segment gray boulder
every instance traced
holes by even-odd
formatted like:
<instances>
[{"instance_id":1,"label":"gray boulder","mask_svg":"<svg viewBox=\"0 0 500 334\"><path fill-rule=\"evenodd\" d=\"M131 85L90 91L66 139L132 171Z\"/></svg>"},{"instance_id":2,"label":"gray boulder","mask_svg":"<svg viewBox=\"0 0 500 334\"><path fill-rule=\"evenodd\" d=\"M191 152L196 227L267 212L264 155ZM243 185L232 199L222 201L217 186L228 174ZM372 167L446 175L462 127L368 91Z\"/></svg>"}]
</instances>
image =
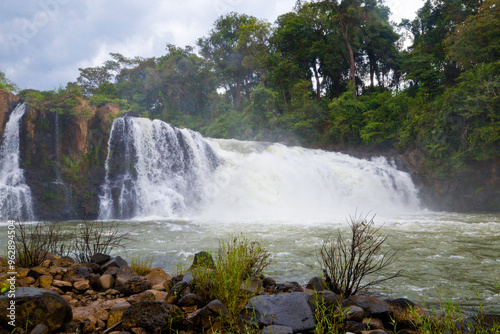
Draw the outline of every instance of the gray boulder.
<instances>
[{"instance_id":1,"label":"gray boulder","mask_svg":"<svg viewBox=\"0 0 500 334\"><path fill-rule=\"evenodd\" d=\"M58 330L64 329L67 324L72 320L73 316L71 308L67 302L58 293L36 288L16 288L15 298L11 299L7 293L0 295L0 309L8 312L0 312L0 328L11 329L18 327L24 328L27 323L28 332L34 329L37 325L42 324L48 327L50 332L54 332ZM11 304L11 300L15 300L15 326L13 327L9 323L11 321L9 308Z\"/></svg>"},{"instance_id":2,"label":"gray boulder","mask_svg":"<svg viewBox=\"0 0 500 334\"><path fill-rule=\"evenodd\" d=\"M308 331L314 329L314 315L308 303L308 294L301 292L273 295L262 295L251 298L240 314L240 320L255 327L260 327L273 325L277 325L291 327L294 332L299 332Z\"/></svg>"}]
</instances>

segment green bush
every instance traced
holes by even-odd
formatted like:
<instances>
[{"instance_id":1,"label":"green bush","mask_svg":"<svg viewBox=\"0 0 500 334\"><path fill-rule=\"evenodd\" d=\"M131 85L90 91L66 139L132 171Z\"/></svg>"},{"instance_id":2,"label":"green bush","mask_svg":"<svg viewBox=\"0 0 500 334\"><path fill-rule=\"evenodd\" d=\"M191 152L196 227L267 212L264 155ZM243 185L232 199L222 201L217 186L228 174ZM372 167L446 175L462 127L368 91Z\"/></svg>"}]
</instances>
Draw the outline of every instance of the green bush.
<instances>
[{"instance_id":1,"label":"green bush","mask_svg":"<svg viewBox=\"0 0 500 334\"><path fill-rule=\"evenodd\" d=\"M195 272L196 291L208 300L218 299L228 308L230 317L229 324L236 325L238 314L252 296L245 290L248 278L261 275L266 267L270 264L270 254L263 248L259 242L252 242L241 235L237 236L230 236L225 240L220 241L215 261L216 270L198 267Z\"/></svg>"}]
</instances>

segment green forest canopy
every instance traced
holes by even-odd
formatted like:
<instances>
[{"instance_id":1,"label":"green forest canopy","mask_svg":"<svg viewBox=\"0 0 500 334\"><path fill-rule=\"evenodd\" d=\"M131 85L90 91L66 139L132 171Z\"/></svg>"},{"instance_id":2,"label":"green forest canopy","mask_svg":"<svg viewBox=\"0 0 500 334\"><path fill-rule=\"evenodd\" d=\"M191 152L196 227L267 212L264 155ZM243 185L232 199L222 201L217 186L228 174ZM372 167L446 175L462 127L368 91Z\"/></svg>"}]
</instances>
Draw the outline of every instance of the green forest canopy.
<instances>
[{"instance_id":1,"label":"green forest canopy","mask_svg":"<svg viewBox=\"0 0 500 334\"><path fill-rule=\"evenodd\" d=\"M359 147L396 148L400 150L416 149L424 153L430 171L437 175L445 176L458 171L470 160L487 160L499 155L500 147L500 57L500 35L499 0L427 0L413 21L405 20L398 25L389 22L389 9L379 0L324 0L320 1L298 1L293 11L279 16L274 24L244 14L230 13L217 19L208 35L199 39L195 48L190 46L182 48L167 43L165 56L149 58L127 58L115 52L102 66L79 69L80 76L65 88L50 92L22 91L20 95L42 100L66 94L78 95L88 98L94 106L112 102L119 104L123 111L133 111L146 117L161 119L179 127L188 127L213 137L281 141L317 147ZM412 45L404 49L402 36L410 34ZM13 85L2 74L0 85Z\"/></svg>"}]
</instances>

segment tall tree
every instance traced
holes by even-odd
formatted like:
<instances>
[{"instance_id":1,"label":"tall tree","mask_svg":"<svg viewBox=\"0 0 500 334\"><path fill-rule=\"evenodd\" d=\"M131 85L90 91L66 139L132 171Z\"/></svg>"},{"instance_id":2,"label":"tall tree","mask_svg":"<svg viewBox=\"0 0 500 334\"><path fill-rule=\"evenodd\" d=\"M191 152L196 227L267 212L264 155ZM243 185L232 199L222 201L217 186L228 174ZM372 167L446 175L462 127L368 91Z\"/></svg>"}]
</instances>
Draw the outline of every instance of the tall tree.
<instances>
[{"instance_id":1,"label":"tall tree","mask_svg":"<svg viewBox=\"0 0 500 334\"><path fill-rule=\"evenodd\" d=\"M200 48L201 54L213 64L215 72L221 86L232 93L234 105L238 108L241 108L242 98L242 91L246 91L246 98L251 102L250 88L257 83L261 81L260 74L262 70L260 58L266 47L269 24L247 15L242 14L231 13L225 16L221 16L216 22L208 37L200 38L197 43Z\"/></svg>"}]
</instances>

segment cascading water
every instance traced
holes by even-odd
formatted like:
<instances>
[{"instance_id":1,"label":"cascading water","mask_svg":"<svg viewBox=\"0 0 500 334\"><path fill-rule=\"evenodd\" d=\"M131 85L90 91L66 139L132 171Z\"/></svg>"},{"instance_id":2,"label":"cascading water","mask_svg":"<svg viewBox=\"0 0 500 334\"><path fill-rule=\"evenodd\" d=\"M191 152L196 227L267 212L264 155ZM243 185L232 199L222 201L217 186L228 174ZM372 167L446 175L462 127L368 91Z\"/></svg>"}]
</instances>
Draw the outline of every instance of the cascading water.
<instances>
[{"instance_id":1,"label":"cascading water","mask_svg":"<svg viewBox=\"0 0 500 334\"><path fill-rule=\"evenodd\" d=\"M114 121L108 145L109 151L106 163L106 181L102 189L100 219L144 217L153 216L167 218L189 217L212 220L272 220L294 221L298 219L319 220L334 216L346 216L355 212L398 213L419 210L418 192L408 174L398 170L383 157L364 161L344 154L275 144L229 140L204 139L200 134L186 129L180 130L158 120L152 121L140 118L123 117Z\"/></svg>"},{"instance_id":2,"label":"cascading water","mask_svg":"<svg viewBox=\"0 0 500 334\"><path fill-rule=\"evenodd\" d=\"M217 170L211 183L206 186L212 198L201 215L202 219L253 220L271 219L280 221L315 220L322 220L337 216L345 217L356 212L395 213L418 211L419 203L417 190L408 174L398 170L383 157L374 158L370 160L358 159L348 155L339 153L285 146L280 144L270 144L232 140L213 140L211 142L224 162Z\"/></svg>"},{"instance_id":3,"label":"cascading water","mask_svg":"<svg viewBox=\"0 0 500 334\"><path fill-rule=\"evenodd\" d=\"M0 220L4 221L12 219L20 221L25 220L33 220L34 216L33 214L31 194L30 188L26 185L23 171L19 165L19 155L20 151L19 146L19 132L20 122L25 112L25 103L18 105L11 114L5 128L2 145L0 149Z\"/></svg>"},{"instance_id":4,"label":"cascading water","mask_svg":"<svg viewBox=\"0 0 500 334\"><path fill-rule=\"evenodd\" d=\"M108 143L108 155L106 163L106 179L102 189L102 195L100 199L100 219L159 216L168 218L187 214L201 207L204 199L202 186L207 182L210 176L218 164L218 160L210 145L205 141L199 133L186 129L178 129L158 120L151 121L143 118L123 117L114 121Z\"/></svg>"}]
</instances>

